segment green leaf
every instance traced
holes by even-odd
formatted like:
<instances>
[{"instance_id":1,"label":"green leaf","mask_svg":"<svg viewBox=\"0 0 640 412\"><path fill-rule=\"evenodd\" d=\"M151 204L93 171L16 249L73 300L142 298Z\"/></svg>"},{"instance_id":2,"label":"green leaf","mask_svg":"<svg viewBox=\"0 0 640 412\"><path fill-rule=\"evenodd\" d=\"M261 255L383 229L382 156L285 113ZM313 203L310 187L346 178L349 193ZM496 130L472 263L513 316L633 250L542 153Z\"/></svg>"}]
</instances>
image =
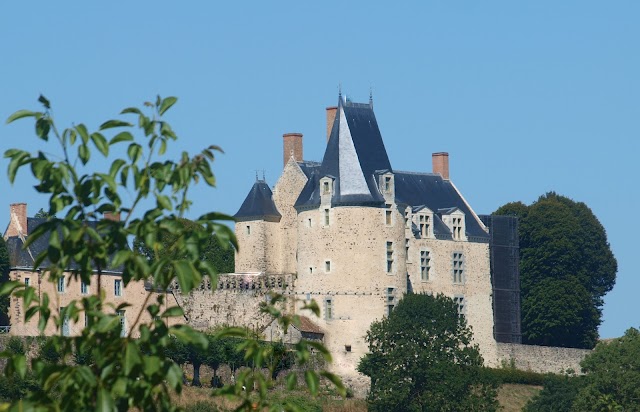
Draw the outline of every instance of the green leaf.
<instances>
[{"instance_id":1,"label":"green leaf","mask_svg":"<svg viewBox=\"0 0 640 412\"><path fill-rule=\"evenodd\" d=\"M78 156L83 164L86 165L88 162L90 158L90 152L86 144L82 144L78 146Z\"/></svg>"},{"instance_id":2,"label":"green leaf","mask_svg":"<svg viewBox=\"0 0 640 412\"><path fill-rule=\"evenodd\" d=\"M297 384L297 377L296 373L290 372L286 377L286 387L288 391L294 390Z\"/></svg>"},{"instance_id":3,"label":"green leaf","mask_svg":"<svg viewBox=\"0 0 640 412\"><path fill-rule=\"evenodd\" d=\"M142 359L138 350L137 346L132 342L128 342L125 351L124 362L124 366L125 374L129 375L135 367L142 363Z\"/></svg>"},{"instance_id":4,"label":"green leaf","mask_svg":"<svg viewBox=\"0 0 640 412\"><path fill-rule=\"evenodd\" d=\"M102 134L98 133L92 133L91 135L91 139L98 150L106 157L108 156L109 152L109 144L108 144L106 139Z\"/></svg>"},{"instance_id":5,"label":"green leaf","mask_svg":"<svg viewBox=\"0 0 640 412\"><path fill-rule=\"evenodd\" d=\"M162 313L161 317L175 317L184 316L184 312L183 309L177 306L175 306L169 308Z\"/></svg>"},{"instance_id":6,"label":"green leaf","mask_svg":"<svg viewBox=\"0 0 640 412\"><path fill-rule=\"evenodd\" d=\"M128 131L124 131L119 133L110 140L109 145L112 145L120 142L127 141L133 141L134 139L133 135L129 132Z\"/></svg>"},{"instance_id":7,"label":"green leaf","mask_svg":"<svg viewBox=\"0 0 640 412\"><path fill-rule=\"evenodd\" d=\"M163 195L159 195L158 194L157 199L158 206L169 211L173 210L173 206L168 196Z\"/></svg>"},{"instance_id":8,"label":"green leaf","mask_svg":"<svg viewBox=\"0 0 640 412\"><path fill-rule=\"evenodd\" d=\"M170 96L162 100L159 107L158 112L161 117L170 107L171 107L177 102L177 98L175 97Z\"/></svg>"},{"instance_id":9,"label":"green leaf","mask_svg":"<svg viewBox=\"0 0 640 412\"><path fill-rule=\"evenodd\" d=\"M96 408L96 412L112 412L115 408L112 396L105 388L100 388L98 392L98 398Z\"/></svg>"},{"instance_id":10,"label":"green leaf","mask_svg":"<svg viewBox=\"0 0 640 412\"><path fill-rule=\"evenodd\" d=\"M50 124L49 120L43 117L37 120L35 125L36 133L37 136L46 141L48 140L48 135L50 131Z\"/></svg>"},{"instance_id":11,"label":"green leaf","mask_svg":"<svg viewBox=\"0 0 640 412\"><path fill-rule=\"evenodd\" d=\"M316 396L318 392L319 378L317 374L313 371L309 370L306 370L304 376L305 374L305 380L310 391L313 396Z\"/></svg>"},{"instance_id":12,"label":"green leaf","mask_svg":"<svg viewBox=\"0 0 640 412\"><path fill-rule=\"evenodd\" d=\"M20 378L24 378L26 374L27 369L26 360L26 356L21 354L17 354L12 357L12 364Z\"/></svg>"},{"instance_id":13,"label":"green leaf","mask_svg":"<svg viewBox=\"0 0 640 412\"><path fill-rule=\"evenodd\" d=\"M42 113L30 111L28 110L18 110L7 118L6 122L7 124L11 123L16 120L27 117L35 117L38 115L42 115Z\"/></svg>"},{"instance_id":14,"label":"green leaf","mask_svg":"<svg viewBox=\"0 0 640 412\"><path fill-rule=\"evenodd\" d=\"M201 277L199 273L194 266L190 261L183 260L173 261L172 264L177 274L178 281L183 293L187 293L201 281Z\"/></svg>"},{"instance_id":15,"label":"green leaf","mask_svg":"<svg viewBox=\"0 0 640 412\"><path fill-rule=\"evenodd\" d=\"M126 108L121 111L121 115L122 114L132 113L141 115L142 113L138 108L132 107L128 107L130 108Z\"/></svg>"},{"instance_id":16,"label":"green leaf","mask_svg":"<svg viewBox=\"0 0 640 412\"><path fill-rule=\"evenodd\" d=\"M83 124L78 124L75 128L75 129L80 136L82 140L85 144L88 143L89 139L89 134L87 129L85 125Z\"/></svg>"},{"instance_id":17,"label":"green leaf","mask_svg":"<svg viewBox=\"0 0 640 412\"><path fill-rule=\"evenodd\" d=\"M338 392L342 397L346 397L347 393L346 389L343 384L340 378L336 375L327 371L322 371L321 370L320 375L324 377L330 381L334 384Z\"/></svg>"},{"instance_id":18,"label":"green leaf","mask_svg":"<svg viewBox=\"0 0 640 412\"><path fill-rule=\"evenodd\" d=\"M50 103L48 99L41 94L38 99L39 102L43 104L43 105L46 109L50 109Z\"/></svg>"},{"instance_id":19,"label":"green leaf","mask_svg":"<svg viewBox=\"0 0 640 412\"><path fill-rule=\"evenodd\" d=\"M137 162L140 157L142 153L142 148L139 144L135 143L133 143L129 145L128 152L127 152L129 157L132 162Z\"/></svg>"},{"instance_id":20,"label":"green leaf","mask_svg":"<svg viewBox=\"0 0 640 412\"><path fill-rule=\"evenodd\" d=\"M131 127L132 125L131 123L123 121L117 120L109 120L105 122L100 126L100 130L104 130L112 128L123 127Z\"/></svg>"},{"instance_id":21,"label":"green leaf","mask_svg":"<svg viewBox=\"0 0 640 412\"><path fill-rule=\"evenodd\" d=\"M9 281L1 284L0 285L0 296L8 295L12 293L15 289L20 287L24 287L24 285L22 282L14 281Z\"/></svg>"}]
</instances>

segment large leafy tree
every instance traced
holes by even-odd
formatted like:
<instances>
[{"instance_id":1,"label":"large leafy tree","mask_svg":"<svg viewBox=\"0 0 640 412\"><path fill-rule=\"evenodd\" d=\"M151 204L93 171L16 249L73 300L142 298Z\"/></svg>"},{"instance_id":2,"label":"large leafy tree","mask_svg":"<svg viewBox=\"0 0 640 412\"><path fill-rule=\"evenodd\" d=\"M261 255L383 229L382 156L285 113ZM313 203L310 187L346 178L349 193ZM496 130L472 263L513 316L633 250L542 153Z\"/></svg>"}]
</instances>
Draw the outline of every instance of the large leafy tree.
<instances>
[{"instance_id":1,"label":"large leafy tree","mask_svg":"<svg viewBox=\"0 0 640 412\"><path fill-rule=\"evenodd\" d=\"M495 213L501 215L514 215L519 217L520 269L522 304L522 331L524 343L553 346L592 348L597 341L604 295L614 287L617 268L617 263L610 248L604 228L586 204L551 192L544 195L528 207L520 202L509 203L499 208Z\"/></svg>"},{"instance_id":2,"label":"large leafy tree","mask_svg":"<svg viewBox=\"0 0 640 412\"><path fill-rule=\"evenodd\" d=\"M19 110L8 118L9 123L22 118L33 118L37 137L53 146L46 151L32 152L11 148L4 155L9 158L8 177L13 183L19 170L29 170L37 182L35 189L49 196L49 218L28 235L26 247L47 234L49 247L35 258L34 271L44 265L44 280L55 284L71 267L73 280L89 283L92 276L98 275L98 286L104 270L115 267L123 268L123 282L150 282L163 291L176 279L184 294L200 285L205 276L215 285L217 271L212 262L201 259L211 238L216 237L222 245L230 243L237 247L233 233L223 222L232 218L214 211L193 219L194 225L187 227L182 220L190 204L188 192L197 183L215 186L211 165L217 148L212 146L193 156L184 151L176 162L166 156L167 145L178 137L163 116L178 100L172 97L145 103L146 108L125 108L121 114L132 118L138 127L123 119L106 120L94 133L81 123L60 131L54 121L49 100L40 96L44 111ZM148 291L139 314L134 312L128 334L123 337L118 311L130 306L124 303L115 307L106 303L104 292L69 302L59 314L51 302L56 299L18 281L8 281L0 285L0 297L12 294L23 301L25 322L37 317L40 333L52 324L58 333L50 338L53 348L65 362L54 363L38 358L31 359L31 369L43 393L30 392L12 405L0 405L0 409L22 410L107 411L135 409L149 411L178 409L171 401L171 393L182 391L183 370L167 355L173 338L182 344L207 349L209 342L205 336L186 325L167 326L167 318L181 319L184 311L176 306L165 309L163 295ZM220 389L218 393L239 399L238 410L262 409L269 406L265 397L270 379L262 371L269 354L258 341L244 330L227 328L217 335L240 338L239 351L257 367L240 374L236 383ZM28 370L26 354L4 352L6 376L24 378ZM312 347L319 350L330 360L330 356L321 344L302 342L295 349L301 366L309 359ZM79 336L65 337L61 332L66 319L77 323L83 316L88 323ZM292 320L274 308L283 298L275 295L265 308L286 329ZM151 261L128 246L128 240L136 237L157 254ZM111 166L105 171L93 171L88 164L92 156L103 156ZM305 379L311 391L317 393L319 377L315 371L306 370ZM126 145L126 157L110 157L113 147ZM116 221L101 218L105 212L119 213L123 219ZM327 372L320 372L344 392L338 378ZM177 253L166 253L165 238L175 239L171 246ZM261 388L257 393L241 391L243 386ZM289 388L295 385L295 374L287 380ZM318 312L318 307L312 302L307 308Z\"/></svg>"},{"instance_id":3,"label":"large leafy tree","mask_svg":"<svg viewBox=\"0 0 640 412\"><path fill-rule=\"evenodd\" d=\"M4 282L8 279L8 275L10 267L10 263L6 243L0 235L0 282ZM7 326L9 321L8 314L8 310L9 300L8 296L0 296L0 326Z\"/></svg>"},{"instance_id":4,"label":"large leafy tree","mask_svg":"<svg viewBox=\"0 0 640 412\"><path fill-rule=\"evenodd\" d=\"M486 411L497 410L495 386L485 379L482 369L483 361L476 345L471 344L472 333L463 316L458 315L456 303L443 295L409 294L404 296L392 313L382 320L373 323L366 336L370 351L360 362L358 370L371 378L371 388L368 398L370 411L423 411L432 410L443 411L478 410Z\"/></svg>"},{"instance_id":5,"label":"large leafy tree","mask_svg":"<svg viewBox=\"0 0 640 412\"><path fill-rule=\"evenodd\" d=\"M234 249L232 244L228 241L222 241L216 236L212 236L206 243L202 251L201 259L211 263L218 273L233 273L235 268L234 257ZM173 259L179 259L182 252L176 247L178 239L169 233L161 234L160 243L161 249L163 254L170 254ZM160 252L151 248L140 238L134 239L133 246L135 250L146 257L149 261L153 261ZM179 222L183 224L187 230L194 230L197 223L190 220L180 218Z\"/></svg>"}]
</instances>

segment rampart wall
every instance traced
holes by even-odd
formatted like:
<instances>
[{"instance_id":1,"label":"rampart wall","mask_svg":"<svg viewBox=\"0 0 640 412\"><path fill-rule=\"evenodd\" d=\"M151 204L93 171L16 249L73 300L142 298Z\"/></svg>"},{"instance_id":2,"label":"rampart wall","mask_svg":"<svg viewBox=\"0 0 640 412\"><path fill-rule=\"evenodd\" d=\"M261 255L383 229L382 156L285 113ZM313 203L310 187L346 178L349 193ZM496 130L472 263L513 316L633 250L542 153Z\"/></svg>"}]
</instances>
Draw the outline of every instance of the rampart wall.
<instances>
[{"instance_id":1,"label":"rampart wall","mask_svg":"<svg viewBox=\"0 0 640 412\"><path fill-rule=\"evenodd\" d=\"M577 373L581 373L580 362L593 351L586 349L582 349L555 347L551 347L505 343L497 343L497 349L498 359L503 363L507 365L512 364L518 369L523 370L528 370L540 373L566 373L569 369Z\"/></svg>"}]
</instances>

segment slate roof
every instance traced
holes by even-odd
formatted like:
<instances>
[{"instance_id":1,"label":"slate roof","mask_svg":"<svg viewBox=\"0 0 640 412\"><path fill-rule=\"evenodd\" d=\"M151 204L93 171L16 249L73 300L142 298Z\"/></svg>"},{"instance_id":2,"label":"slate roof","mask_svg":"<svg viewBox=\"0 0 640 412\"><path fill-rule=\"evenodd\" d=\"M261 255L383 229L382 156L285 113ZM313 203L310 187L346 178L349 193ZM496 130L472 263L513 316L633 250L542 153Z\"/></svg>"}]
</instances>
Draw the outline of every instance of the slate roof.
<instances>
[{"instance_id":1,"label":"slate roof","mask_svg":"<svg viewBox=\"0 0 640 412\"><path fill-rule=\"evenodd\" d=\"M384 199L377 188L375 170L392 169L388 158L371 103L367 104L355 103L339 98L338 107L332 130L318 174L314 174L309 180L296 202L295 207L314 206L320 204L320 190L317 180L325 176L335 177L331 205L356 205L372 204L377 205L384 204Z\"/></svg>"},{"instance_id":2,"label":"slate roof","mask_svg":"<svg viewBox=\"0 0 640 412\"><path fill-rule=\"evenodd\" d=\"M11 268L33 268L34 263L34 259L47 249L49 245L50 234L46 233L29 246L29 250L23 248L23 243L19 236L15 236L9 237L6 242ZM41 224L47 221L45 218L35 218L29 217L27 220L27 233L32 233ZM123 267L106 269L105 272L113 272L122 273ZM47 259L39 265L43 268L47 268L50 263ZM97 222L93 221L87 223L95 229ZM73 270L77 268L76 264L71 266L68 270ZM62 237L61 231L59 236Z\"/></svg>"},{"instance_id":3,"label":"slate roof","mask_svg":"<svg viewBox=\"0 0 640 412\"><path fill-rule=\"evenodd\" d=\"M278 211L273 200L273 194L267 183L263 180L257 180L242 204L239 210L234 216L238 221L257 220L280 221L281 215Z\"/></svg>"},{"instance_id":4,"label":"slate roof","mask_svg":"<svg viewBox=\"0 0 640 412\"><path fill-rule=\"evenodd\" d=\"M440 174L405 172L394 172L396 203L405 204L411 206L419 206L424 205L434 212L434 235L439 238L450 238L451 234L449 229L442 221L438 215L447 214L457 209L465 214L466 234L474 240L479 241L488 241L489 237L465 202L451 182L442 178Z\"/></svg>"},{"instance_id":5,"label":"slate roof","mask_svg":"<svg viewBox=\"0 0 640 412\"><path fill-rule=\"evenodd\" d=\"M396 172L392 169L375 116L372 103L365 104L351 102L340 97L335 119L322 162L301 161L297 163L308 179L294 206L299 210L316 208L321 204L319 179L330 175L334 182L334 189L331 201L332 206L353 205L385 207L385 200L378 187L378 177L385 172L394 173L395 185L396 203L414 207L425 206L434 212L434 235L440 239L451 239L451 232L440 216L459 210L465 214L466 233L470 241L488 242L489 236L474 214L451 182L442 178L439 174L427 173ZM265 215L262 209L249 213L244 210L247 199L235 217ZM278 213L273 205L273 213Z\"/></svg>"}]
</instances>

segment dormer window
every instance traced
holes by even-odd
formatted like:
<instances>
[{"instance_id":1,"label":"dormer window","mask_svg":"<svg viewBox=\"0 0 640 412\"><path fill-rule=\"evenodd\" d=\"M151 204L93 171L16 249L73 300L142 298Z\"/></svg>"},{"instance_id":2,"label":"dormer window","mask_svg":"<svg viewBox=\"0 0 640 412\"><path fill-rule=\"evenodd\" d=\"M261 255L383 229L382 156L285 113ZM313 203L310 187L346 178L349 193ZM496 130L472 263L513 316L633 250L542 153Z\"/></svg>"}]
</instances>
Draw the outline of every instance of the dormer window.
<instances>
[{"instance_id":1,"label":"dormer window","mask_svg":"<svg viewBox=\"0 0 640 412\"><path fill-rule=\"evenodd\" d=\"M391 189L391 177L389 176L385 176L384 179L384 188L385 192L389 192Z\"/></svg>"},{"instance_id":2,"label":"dormer window","mask_svg":"<svg viewBox=\"0 0 640 412\"><path fill-rule=\"evenodd\" d=\"M327 195L330 194L330 183L328 181L324 181L323 184L323 194Z\"/></svg>"},{"instance_id":3,"label":"dormer window","mask_svg":"<svg viewBox=\"0 0 640 412\"><path fill-rule=\"evenodd\" d=\"M425 214L420 214L418 217L418 225L420 233L421 238L425 238L429 237L429 231L431 223L430 220L430 216Z\"/></svg>"},{"instance_id":4,"label":"dormer window","mask_svg":"<svg viewBox=\"0 0 640 412\"><path fill-rule=\"evenodd\" d=\"M453 217L452 220L452 229L453 239L456 240L462 240L462 218L460 217Z\"/></svg>"}]
</instances>

